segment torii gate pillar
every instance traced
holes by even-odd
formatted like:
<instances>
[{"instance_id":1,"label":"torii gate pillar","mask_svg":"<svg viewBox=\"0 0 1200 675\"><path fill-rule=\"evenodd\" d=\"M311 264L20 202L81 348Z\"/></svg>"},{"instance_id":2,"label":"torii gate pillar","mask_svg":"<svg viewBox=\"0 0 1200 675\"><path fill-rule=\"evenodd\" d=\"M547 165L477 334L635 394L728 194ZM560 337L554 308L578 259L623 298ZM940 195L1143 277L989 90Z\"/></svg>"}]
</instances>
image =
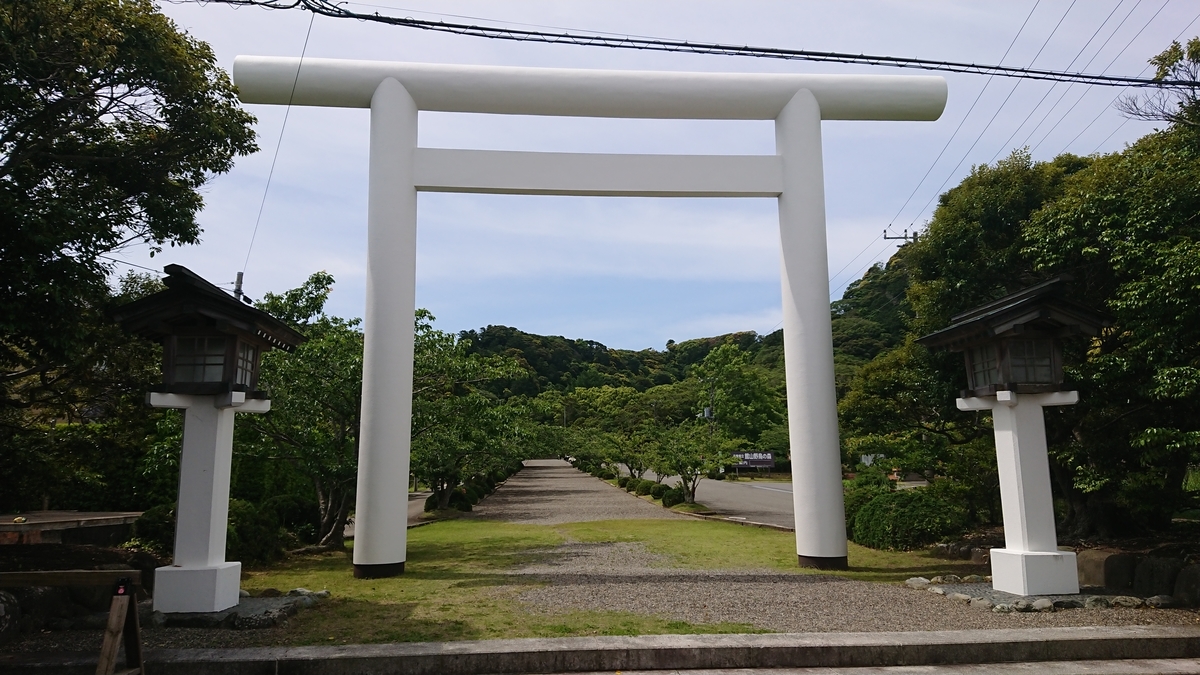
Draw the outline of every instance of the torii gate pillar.
<instances>
[{"instance_id":1,"label":"torii gate pillar","mask_svg":"<svg viewBox=\"0 0 1200 675\"><path fill-rule=\"evenodd\" d=\"M406 557L407 486L410 456L415 294L416 195L418 191L659 197L778 197L780 224L784 343L798 559L801 566L835 569L847 567L831 334L821 141L821 120L935 120L946 103L946 83L941 77L616 71L497 67L238 56L233 71L243 102L371 108L371 123L364 376L354 555L355 577L375 577L402 574ZM573 154L431 149L417 147L418 110L504 114L675 119L775 120L777 154L741 156Z\"/></svg>"}]
</instances>

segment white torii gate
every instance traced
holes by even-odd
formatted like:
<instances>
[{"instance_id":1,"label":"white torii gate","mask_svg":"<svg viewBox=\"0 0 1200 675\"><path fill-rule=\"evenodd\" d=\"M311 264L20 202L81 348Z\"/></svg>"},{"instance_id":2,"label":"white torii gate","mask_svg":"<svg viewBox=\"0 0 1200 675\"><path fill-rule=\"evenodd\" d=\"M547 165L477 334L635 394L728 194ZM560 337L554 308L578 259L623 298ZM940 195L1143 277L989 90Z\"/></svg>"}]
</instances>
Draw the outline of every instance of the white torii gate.
<instances>
[{"instance_id":1,"label":"white torii gate","mask_svg":"<svg viewBox=\"0 0 1200 675\"><path fill-rule=\"evenodd\" d=\"M233 76L245 103L371 108L363 405L353 559L356 577L391 576L402 572L406 558L407 482L409 473L414 335L417 191L517 194L659 197L777 197L780 223L783 324L797 556L802 567L846 568L846 545L831 333L820 120L936 120L948 97L944 78L932 76L818 75L582 70L238 56ZM419 148L417 144L418 110L505 114L627 118L776 120L776 155L735 156L546 153Z\"/></svg>"}]
</instances>

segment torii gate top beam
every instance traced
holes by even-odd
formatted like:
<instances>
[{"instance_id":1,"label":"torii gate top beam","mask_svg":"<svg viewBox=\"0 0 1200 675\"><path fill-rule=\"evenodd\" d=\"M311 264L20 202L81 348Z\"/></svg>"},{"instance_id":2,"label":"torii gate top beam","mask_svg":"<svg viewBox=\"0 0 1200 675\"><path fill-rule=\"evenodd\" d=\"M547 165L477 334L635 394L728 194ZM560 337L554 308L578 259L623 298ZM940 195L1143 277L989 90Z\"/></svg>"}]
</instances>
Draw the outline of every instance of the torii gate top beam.
<instances>
[{"instance_id":1,"label":"torii gate top beam","mask_svg":"<svg viewBox=\"0 0 1200 675\"><path fill-rule=\"evenodd\" d=\"M599 70L439 64L306 58L237 56L233 70L241 99L246 103L368 108L379 84L388 77L396 79L410 93L419 110L453 112L617 118L775 120L798 90L809 89L818 102L822 120L867 120L926 121L938 119L947 100L947 84L941 76L883 75L833 75Z\"/></svg>"}]
</instances>

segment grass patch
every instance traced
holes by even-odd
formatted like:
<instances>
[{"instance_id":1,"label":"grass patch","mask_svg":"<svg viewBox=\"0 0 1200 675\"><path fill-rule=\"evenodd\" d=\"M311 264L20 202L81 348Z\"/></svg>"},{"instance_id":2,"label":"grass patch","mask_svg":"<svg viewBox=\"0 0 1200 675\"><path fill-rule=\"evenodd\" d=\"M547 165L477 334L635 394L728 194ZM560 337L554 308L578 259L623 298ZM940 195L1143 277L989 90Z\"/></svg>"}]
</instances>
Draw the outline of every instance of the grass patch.
<instances>
[{"instance_id":1,"label":"grass patch","mask_svg":"<svg viewBox=\"0 0 1200 675\"><path fill-rule=\"evenodd\" d=\"M712 513L712 510L704 504L696 502L691 504L685 503L678 504L669 508L675 511L687 513ZM661 501L657 503L661 504Z\"/></svg>"},{"instance_id":2,"label":"grass patch","mask_svg":"<svg viewBox=\"0 0 1200 675\"><path fill-rule=\"evenodd\" d=\"M650 551L668 557L673 565L695 569L773 569L792 572L830 574L864 581L897 582L915 576L930 577L939 574L986 574L986 566L936 558L926 551L895 552L877 551L850 543L848 554L850 569L841 573L798 568L793 533L715 521L637 520L633 521L603 521L567 524L556 527L572 538L588 542L641 542Z\"/></svg>"},{"instance_id":3,"label":"grass patch","mask_svg":"<svg viewBox=\"0 0 1200 675\"><path fill-rule=\"evenodd\" d=\"M625 612L582 611L556 614L534 614L515 598L523 589L520 582L502 574L506 569L538 559L569 536L556 527L520 525L463 519L432 524L409 531L407 571L399 578L354 580L349 556L343 553L296 557L271 568L250 571L242 584L247 590L304 588L331 590L333 598L292 618L284 632L284 643L295 645L462 640L496 638L734 632L758 632L752 625L727 623L697 624ZM279 645L279 633L263 637Z\"/></svg>"}]
</instances>

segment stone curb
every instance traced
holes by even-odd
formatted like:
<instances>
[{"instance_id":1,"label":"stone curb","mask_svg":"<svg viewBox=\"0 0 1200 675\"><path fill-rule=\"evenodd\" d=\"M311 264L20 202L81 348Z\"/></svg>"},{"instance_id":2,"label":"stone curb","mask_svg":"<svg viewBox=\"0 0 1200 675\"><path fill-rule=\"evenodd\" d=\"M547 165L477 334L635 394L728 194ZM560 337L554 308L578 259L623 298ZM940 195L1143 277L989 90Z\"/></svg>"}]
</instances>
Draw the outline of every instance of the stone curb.
<instances>
[{"instance_id":1,"label":"stone curb","mask_svg":"<svg viewBox=\"0 0 1200 675\"><path fill-rule=\"evenodd\" d=\"M908 666L1125 659L1175 659L1200 657L1200 626L1127 626L916 632L684 635L526 639L401 644L233 649L149 650L146 660L147 669L156 675L470 675L510 673L557 673L632 670ZM88 655L36 654L0 654L0 672L52 675L95 672L96 657Z\"/></svg>"},{"instance_id":2,"label":"stone curb","mask_svg":"<svg viewBox=\"0 0 1200 675\"><path fill-rule=\"evenodd\" d=\"M780 526L775 524L733 519L723 516L707 515L682 512L678 512L698 519L710 520L760 528L791 532L795 531L793 527Z\"/></svg>"}]
</instances>

